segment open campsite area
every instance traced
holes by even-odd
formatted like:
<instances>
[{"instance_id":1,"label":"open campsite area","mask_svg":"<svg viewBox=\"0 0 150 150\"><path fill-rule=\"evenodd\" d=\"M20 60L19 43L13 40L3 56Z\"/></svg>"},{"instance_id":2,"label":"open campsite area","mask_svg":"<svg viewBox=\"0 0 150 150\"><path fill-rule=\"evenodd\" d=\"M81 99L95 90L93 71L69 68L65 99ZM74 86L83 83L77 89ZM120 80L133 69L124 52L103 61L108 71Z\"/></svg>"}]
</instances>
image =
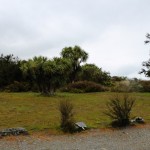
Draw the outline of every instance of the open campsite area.
<instances>
[{"instance_id":1,"label":"open campsite area","mask_svg":"<svg viewBox=\"0 0 150 150\"><path fill-rule=\"evenodd\" d=\"M44 131L57 134L60 133L60 113L58 108L60 100L66 100L71 101L74 107L74 114L76 122L81 121L86 123L88 127L93 128L99 128L108 127L110 121L109 117L104 114L107 108L106 105L107 101L116 93L110 92L89 93L83 94L59 93L54 96L47 97L43 96L38 93L27 92L25 93L10 93L0 92L0 121L1 119L0 129L16 127L23 127L27 129L31 133L39 131ZM130 97L131 96L135 98L135 105L133 108L131 115L133 117L140 116L144 118L146 123L150 123L150 93L130 93Z\"/></svg>"}]
</instances>

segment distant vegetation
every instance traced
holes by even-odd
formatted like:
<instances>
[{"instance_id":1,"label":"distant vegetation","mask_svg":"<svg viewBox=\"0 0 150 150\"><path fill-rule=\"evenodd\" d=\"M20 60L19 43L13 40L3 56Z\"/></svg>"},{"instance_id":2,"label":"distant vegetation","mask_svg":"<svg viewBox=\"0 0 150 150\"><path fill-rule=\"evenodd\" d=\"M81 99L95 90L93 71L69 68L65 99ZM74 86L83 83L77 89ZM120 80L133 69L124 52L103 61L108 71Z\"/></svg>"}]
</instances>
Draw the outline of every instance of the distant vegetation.
<instances>
[{"instance_id":1,"label":"distant vegetation","mask_svg":"<svg viewBox=\"0 0 150 150\"><path fill-rule=\"evenodd\" d=\"M86 62L88 58L88 53L86 52L78 46L72 47L66 47L60 52L61 56L50 59L46 57L38 56L34 56L36 57L26 60L20 60L19 58L12 55L5 55L1 54L0 59L0 90L10 92L24 92L28 91L39 92L44 95L54 95L57 90L69 92L83 93L84 92L98 92L102 91L123 92L150 92L150 81L144 81L136 79L129 79L125 77L121 77L115 76L111 77L109 72L104 71L100 68L94 64L87 64ZM143 66L147 68L147 70L142 69L141 73L145 73L146 76L150 76L149 73L149 61L143 63ZM146 36L149 38L149 35Z\"/></svg>"}]
</instances>

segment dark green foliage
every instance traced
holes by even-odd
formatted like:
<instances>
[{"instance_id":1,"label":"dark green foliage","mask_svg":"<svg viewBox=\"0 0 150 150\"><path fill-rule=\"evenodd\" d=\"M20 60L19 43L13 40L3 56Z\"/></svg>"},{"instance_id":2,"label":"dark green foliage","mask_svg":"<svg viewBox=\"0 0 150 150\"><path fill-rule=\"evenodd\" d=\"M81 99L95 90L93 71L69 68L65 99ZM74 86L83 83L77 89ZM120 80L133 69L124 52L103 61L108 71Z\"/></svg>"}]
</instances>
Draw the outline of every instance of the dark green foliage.
<instances>
[{"instance_id":1,"label":"dark green foliage","mask_svg":"<svg viewBox=\"0 0 150 150\"><path fill-rule=\"evenodd\" d=\"M0 59L0 89L2 89L6 86L13 83L15 81L20 81L22 78L22 73L20 69L20 62L17 57L15 57L12 55L7 55L5 56L1 54Z\"/></svg>"},{"instance_id":2,"label":"dark green foliage","mask_svg":"<svg viewBox=\"0 0 150 150\"><path fill-rule=\"evenodd\" d=\"M70 71L69 78L69 82L74 82L76 79L77 75L81 70L81 64L82 62L86 62L86 61L88 58L88 53L83 50L78 46L73 46L75 47L66 47L62 50L61 54L62 58L68 59L69 62L70 60L71 65L70 69L67 71Z\"/></svg>"},{"instance_id":3,"label":"dark green foliage","mask_svg":"<svg viewBox=\"0 0 150 150\"><path fill-rule=\"evenodd\" d=\"M148 61L144 61L142 64L142 66L145 68L142 68L142 71L141 69L140 74L143 73L144 73L146 77L150 77L150 58Z\"/></svg>"},{"instance_id":4,"label":"dark green foliage","mask_svg":"<svg viewBox=\"0 0 150 150\"><path fill-rule=\"evenodd\" d=\"M119 76L114 76L112 78L111 76L111 80L114 82L119 81L124 81L128 78L127 77Z\"/></svg>"},{"instance_id":5,"label":"dark green foliage","mask_svg":"<svg viewBox=\"0 0 150 150\"><path fill-rule=\"evenodd\" d=\"M120 126L120 127L129 125L130 123L130 119L131 111L134 105L135 101L134 99L129 97L129 94L128 96L127 94L122 97L121 97L118 95L113 96L107 104L107 108L108 108L107 112L104 113L111 118L113 120L112 125L115 126Z\"/></svg>"},{"instance_id":6,"label":"dark green foliage","mask_svg":"<svg viewBox=\"0 0 150 150\"><path fill-rule=\"evenodd\" d=\"M34 85L37 85L40 93L46 95L53 95L55 92L57 88L64 84L67 78L69 67L70 69L70 65L69 63L66 59L58 58L49 59L39 56L41 57L34 57L33 59L29 59L27 62L23 62L21 68L23 72L25 77L31 76L31 81L35 83Z\"/></svg>"},{"instance_id":7,"label":"dark green foliage","mask_svg":"<svg viewBox=\"0 0 150 150\"><path fill-rule=\"evenodd\" d=\"M102 69L97 67L95 64L86 64L82 66L81 71L79 74L79 80L83 81L83 80L95 82L103 85L110 85L111 83L111 78L109 73L104 71L102 71Z\"/></svg>"},{"instance_id":8,"label":"dark green foliage","mask_svg":"<svg viewBox=\"0 0 150 150\"><path fill-rule=\"evenodd\" d=\"M81 93L96 92L101 92L106 90L107 89L103 86L99 84L89 81L79 81L77 82L68 84L68 85L62 90L66 92Z\"/></svg>"},{"instance_id":9,"label":"dark green foliage","mask_svg":"<svg viewBox=\"0 0 150 150\"><path fill-rule=\"evenodd\" d=\"M61 124L60 122L61 126L60 124L62 130L65 132L67 132L71 133L75 132L75 124L74 117L73 106L71 102L66 100L62 101L61 101L59 106L59 110L61 115Z\"/></svg>"}]
</instances>

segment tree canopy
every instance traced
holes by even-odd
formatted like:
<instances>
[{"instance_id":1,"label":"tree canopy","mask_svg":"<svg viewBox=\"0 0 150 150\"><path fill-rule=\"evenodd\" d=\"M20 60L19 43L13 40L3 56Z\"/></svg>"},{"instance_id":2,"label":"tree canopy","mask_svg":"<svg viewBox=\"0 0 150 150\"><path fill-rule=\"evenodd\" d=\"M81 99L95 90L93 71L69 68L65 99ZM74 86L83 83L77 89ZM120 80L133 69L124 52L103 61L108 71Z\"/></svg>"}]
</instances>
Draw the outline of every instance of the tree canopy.
<instances>
[{"instance_id":1,"label":"tree canopy","mask_svg":"<svg viewBox=\"0 0 150 150\"><path fill-rule=\"evenodd\" d=\"M25 76L28 76L28 73L30 73L30 75L33 80L37 84L38 88L41 93L49 95L53 95L55 91L59 86L63 84L65 80L65 76L67 76L67 71L70 67L70 65L66 59L59 58L47 59L49 58L38 56L40 57L34 57L33 59L29 59L28 61L22 63L22 64L21 68Z\"/></svg>"},{"instance_id":2,"label":"tree canopy","mask_svg":"<svg viewBox=\"0 0 150 150\"><path fill-rule=\"evenodd\" d=\"M20 81L22 77L22 73L20 69L20 62L18 58L19 57L14 57L12 54L4 56L5 55L1 54L0 59L0 88L2 88L10 84L14 81Z\"/></svg>"},{"instance_id":3,"label":"tree canopy","mask_svg":"<svg viewBox=\"0 0 150 150\"><path fill-rule=\"evenodd\" d=\"M51 59L41 56L36 56L30 59L26 60L19 60L18 57L14 57L13 55L5 55L7 56L1 55L0 58L0 89L4 90L20 92L21 91L37 91L43 94L48 95L53 95L57 89L65 85L65 84L72 83L78 81L86 81L84 80L95 82L99 84L105 85L109 85L110 81L110 75L108 72L102 71L102 69L98 67L94 64L83 64L87 61L88 57L88 53L78 46L73 46L75 47L66 47L62 49L61 53L61 57L55 57Z\"/></svg>"},{"instance_id":4,"label":"tree canopy","mask_svg":"<svg viewBox=\"0 0 150 150\"><path fill-rule=\"evenodd\" d=\"M85 64L84 66L83 64L81 71L79 75L80 80L84 80L91 81L104 85L108 85L110 84L111 76L110 78L110 73L108 72L102 71L102 69L98 67L94 64Z\"/></svg>"},{"instance_id":5,"label":"tree canopy","mask_svg":"<svg viewBox=\"0 0 150 150\"><path fill-rule=\"evenodd\" d=\"M81 63L86 62L86 61L88 58L88 53L86 52L78 46L73 46L75 47L66 47L62 50L61 54L62 58L64 58L68 59L71 63L71 67L70 80L72 82L74 82L76 78L78 72L80 71L81 67Z\"/></svg>"}]
</instances>

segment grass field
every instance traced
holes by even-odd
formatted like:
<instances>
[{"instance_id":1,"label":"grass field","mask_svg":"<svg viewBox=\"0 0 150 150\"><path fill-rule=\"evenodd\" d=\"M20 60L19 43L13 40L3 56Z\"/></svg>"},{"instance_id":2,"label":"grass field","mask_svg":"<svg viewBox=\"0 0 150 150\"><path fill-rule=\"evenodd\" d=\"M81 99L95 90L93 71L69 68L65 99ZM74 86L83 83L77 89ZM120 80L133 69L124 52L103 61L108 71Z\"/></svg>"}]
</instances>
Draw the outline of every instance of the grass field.
<instances>
[{"instance_id":1,"label":"grass field","mask_svg":"<svg viewBox=\"0 0 150 150\"><path fill-rule=\"evenodd\" d=\"M102 113L106 110L106 103L115 93L104 92L100 93L79 94L59 93L52 97L46 97L42 96L37 93L6 93L0 92L0 129L11 127L24 127L31 132L34 131L44 131L59 132L59 125L60 115L58 110L58 106L60 101L65 99L70 101L74 104L75 117L76 121L82 121L86 123L89 127L98 128L105 127L110 123L110 119ZM150 93L130 93L131 96L135 97L136 101L136 105L133 109L132 116L141 116L145 119L147 123L150 123Z\"/></svg>"}]
</instances>

